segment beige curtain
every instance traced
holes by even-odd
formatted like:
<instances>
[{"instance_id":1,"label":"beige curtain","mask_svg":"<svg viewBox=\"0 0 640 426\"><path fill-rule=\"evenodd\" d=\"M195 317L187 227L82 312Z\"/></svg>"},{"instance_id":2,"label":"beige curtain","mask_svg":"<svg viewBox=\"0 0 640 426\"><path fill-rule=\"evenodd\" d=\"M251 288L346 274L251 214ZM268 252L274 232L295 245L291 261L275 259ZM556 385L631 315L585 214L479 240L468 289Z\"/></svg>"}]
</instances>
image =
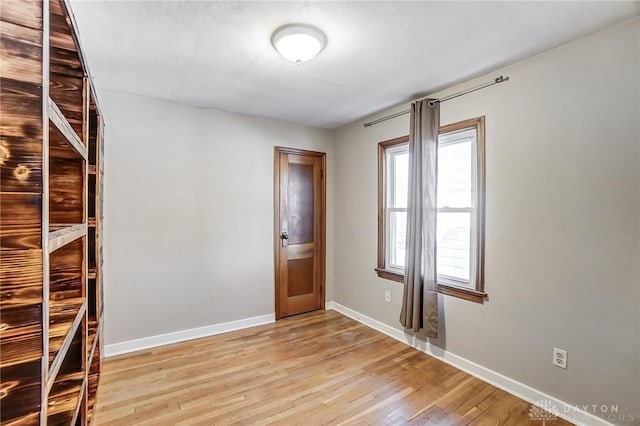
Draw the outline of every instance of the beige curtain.
<instances>
[{"instance_id":1,"label":"beige curtain","mask_svg":"<svg viewBox=\"0 0 640 426\"><path fill-rule=\"evenodd\" d=\"M439 103L435 102L429 107L429 99L415 102L411 105L409 149L409 174L407 215L405 281L400 321L404 328L428 337L437 337L438 300L436 290L436 220L437 216L436 193L437 165L437 144L439 124Z\"/></svg>"}]
</instances>

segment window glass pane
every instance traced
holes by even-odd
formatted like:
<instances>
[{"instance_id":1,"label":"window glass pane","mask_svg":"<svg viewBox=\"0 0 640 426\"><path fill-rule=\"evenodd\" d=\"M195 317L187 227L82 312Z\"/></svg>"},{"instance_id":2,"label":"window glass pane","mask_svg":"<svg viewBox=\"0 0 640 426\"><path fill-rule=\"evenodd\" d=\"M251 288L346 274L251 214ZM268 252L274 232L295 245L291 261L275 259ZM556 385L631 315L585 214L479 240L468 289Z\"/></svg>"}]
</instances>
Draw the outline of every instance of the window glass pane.
<instances>
[{"instance_id":1,"label":"window glass pane","mask_svg":"<svg viewBox=\"0 0 640 426\"><path fill-rule=\"evenodd\" d=\"M438 207L471 207L472 193L472 163L471 159L472 153L472 139L466 139L461 142L441 145L438 151L438 187L437 191Z\"/></svg>"},{"instance_id":2,"label":"window glass pane","mask_svg":"<svg viewBox=\"0 0 640 426\"><path fill-rule=\"evenodd\" d=\"M470 271L470 228L471 212L458 212L452 213L446 212L439 212L437 219L437 269L438 275L443 275L465 281L469 281Z\"/></svg>"},{"instance_id":3,"label":"window glass pane","mask_svg":"<svg viewBox=\"0 0 640 426\"><path fill-rule=\"evenodd\" d=\"M409 157L408 152L399 153L393 156L394 160L394 198L392 207L405 208L407 207L408 184L408 161Z\"/></svg>"},{"instance_id":4,"label":"window glass pane","mask_svg":"<svg viewBox=\"0 0 640 426\"><path fill-rule=\"evenodd\" d=\"M389 219L389 266L393 267L404 268L405 264L405 250L406 218L406 211L399 212L391 212Z\"/></svg>"}]
</instances>

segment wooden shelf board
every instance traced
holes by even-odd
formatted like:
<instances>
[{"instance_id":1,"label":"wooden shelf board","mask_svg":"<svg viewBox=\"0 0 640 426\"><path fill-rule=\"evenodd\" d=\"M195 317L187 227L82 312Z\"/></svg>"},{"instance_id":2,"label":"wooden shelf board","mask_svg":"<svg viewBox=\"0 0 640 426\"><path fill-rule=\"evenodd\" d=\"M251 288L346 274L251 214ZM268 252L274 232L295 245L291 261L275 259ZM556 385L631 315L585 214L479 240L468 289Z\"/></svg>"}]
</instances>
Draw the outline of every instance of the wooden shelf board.
<instances>
[{"instance_id":1,"label":"wooden shelf board","mask_svg":"<svg viewBox=\"0 0 640 426\"><path fill-rule=\"evenodd\" d=\"M69 310L74 310L77 305L77 311L72 322L67 321L54 324L49 326L49 358L50 362L49 371L47 382L47 389L51 389L55 382L57 375L75 334L83 319L86 309L86 302L85 298L75 298L73 299L66 299L58 301L54 300L49 302L50 320L55 323L56 316L60 316L69 317ZM50 313L54 310L54 314Z\"/></svg>"},{"instance_id":2,"label":"wooden shelf board","mask_svg":"<svg viewBox=\"0 0 640 426\"><path fill-rule=\"evenodd\" d=\"M55 230L49 232L48 239L48 252L50 253L77 239L87 235L87 226L84 224L76 224L74 225L51 225L50 228Z\"/></svg>"},{"instance_id":3,"label":"wooden shelf board","mask_svg":"<svg viewBox=\"0 0 640 426\"><path fill-rule=\"evenodd\" d=\"M94 267L88 269L88 278L91 279L96 279L97 274L96 273L96 268Z\"/></svg>"},{"instance_id":4,"label":"wooden shelf board","mask_svg":"<svg viewBox=\"0 0 640 426\"><path fill-rule=\"evenodd\" d=\"M49 226L49 233L54 232L62 230L67 228L74 227L79 225L83 225L80 223L50 223Z\"/></svg>"},{"instance_id":5,"label":"wooden shelf board","mask_svg":"<svg viewBox=\"0 0 640 426\"><path fill-rule=\"evenodd\" d=\"M86 160L88 155L86 147L82 143L75 131L53 100L49 97L48 104L48 111L50 120L67 140L70 145L82 158Z\"/></svg>"},{"instance_id":6,"label":"wooden shelf board","mask_svg":"<svg viewBox=\"0 0 640 426\"><path fill-rule=\"evenodd\" d=\"M96 227L96 218L88 218L87 221L87 225L90 227Z\"/></svg>"},{"instance_id":7,"label":"wooden shelf board","mask_svg":"<svg viewBox=\"0 0 640 426\"><path fill-rule=\"evenodd\" d=\"M88 173L94 175L97 173L96 170L96 165L88 165Z\"/></svg>"}]
</instances>

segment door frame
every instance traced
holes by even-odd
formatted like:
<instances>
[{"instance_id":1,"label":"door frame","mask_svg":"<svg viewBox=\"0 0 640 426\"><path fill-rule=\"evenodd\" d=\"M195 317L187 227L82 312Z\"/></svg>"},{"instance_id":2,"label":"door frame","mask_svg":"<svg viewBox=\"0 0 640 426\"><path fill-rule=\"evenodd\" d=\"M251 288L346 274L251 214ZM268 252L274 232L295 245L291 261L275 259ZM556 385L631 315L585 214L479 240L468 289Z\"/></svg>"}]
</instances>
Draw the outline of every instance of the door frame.
<instances>
[{"instance_id":1,"label":"door frame","mask_svg":"<svg viewBox=\"0 0 640 426\"><path fill-rule=\"evenodd\" d=\"M320 246L320 257L318 261L320 271L318 272L319 286L318 294L316 295L318 308L324 311L325 307L326 255L326 153L322 152L305 150L301 149L276 146L274 148L274 257L274 274L275 296L275 319L278 320L283 317L280 302L280 275L279 271L280 263L280 247L281 243L280 236L281 232L280 227L280 153L288 154L312 156L321 158L321 184L320 241L317 242Z\"/></svg>"}]
</instances>

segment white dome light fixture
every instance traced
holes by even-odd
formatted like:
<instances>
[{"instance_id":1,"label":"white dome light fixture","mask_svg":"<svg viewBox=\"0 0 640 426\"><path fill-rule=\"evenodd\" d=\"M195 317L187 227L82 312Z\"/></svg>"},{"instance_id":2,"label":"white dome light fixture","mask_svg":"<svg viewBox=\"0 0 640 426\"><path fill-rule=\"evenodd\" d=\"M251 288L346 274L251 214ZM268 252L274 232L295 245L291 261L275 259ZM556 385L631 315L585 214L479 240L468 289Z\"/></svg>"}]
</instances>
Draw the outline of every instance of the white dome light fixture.
<instances>
[{"instance_id":1,"label":"white dome light fixture","mask_svg":"<svg viewBox=\"0 0 640 426\"><path fill-rule=\"evenodd\" d=\"M271 40L274 47L285 59L294 62L298 65L313 58L326 46L327 40L326 36L319 28L305 24L287 24L276 29L273 34Z\"/></svg>"}]
</instances>

